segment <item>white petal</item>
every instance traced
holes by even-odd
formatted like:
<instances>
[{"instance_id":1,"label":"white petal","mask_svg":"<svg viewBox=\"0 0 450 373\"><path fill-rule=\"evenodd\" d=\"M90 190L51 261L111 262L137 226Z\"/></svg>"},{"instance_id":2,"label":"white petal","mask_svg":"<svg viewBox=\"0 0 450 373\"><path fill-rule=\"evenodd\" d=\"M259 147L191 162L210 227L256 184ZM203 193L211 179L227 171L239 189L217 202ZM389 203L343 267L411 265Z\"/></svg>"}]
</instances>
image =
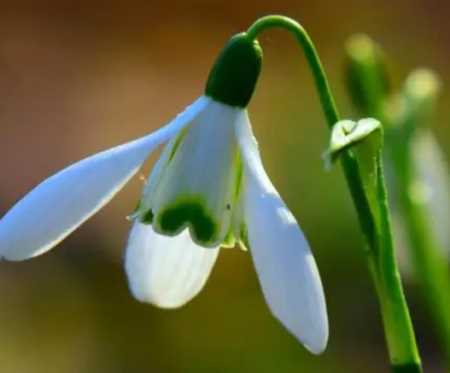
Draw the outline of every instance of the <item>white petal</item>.
<instances>
[{"instance_id":1,"label":"white petal","mask_svg":"<svg viewBox=\"0 0 450 373\"><path fill-rule=\"evenodd\" d=\"M266 301L274 314L289 331L295 336L313 353L319 354L325 349L328 338L328 323L326 307L322 285L315 261L308 245L294 217L287 208L270 181L263 167L258 151L256 142L252 134L247 115L244 111L236 128L244 160L245 190L245 215L251 252Z\"/></svg>"},{"instance_id":2,"label":"white petal","mask_svg":"<svg viewBox=\"0 0 450 373\"><path fill-rule=\"evenodd\" d=\"M151 225L144 225L136 220L131 231L125 256L125 267L129 282L130 289L135 298L143 302L148 302L163 308L176 308L185 304L200 292L210 274L219 252L219 248L204 248L193 243L187 230L174 237L165 236L155 232Z\"/></svg>"},{"instance_id":3,"label":"white petal","mask_svg":"<svg viewBox=\"0 0 450 373\"><path fill-rule=\"evenodd\" d=\"M154 217L153 223L156 231L164 234L175 235L188 226L195 242L208 247L214 247L223 242L226 235L229 231L234 207L236 200L236 193L239 174L239 153L234 129L234 125L240 109L211 100L207 108L198 115L189 127L179 135L174 152L170 151L170 156L162 172L156 172L157 178L152 177L143 203L145 207L151 206ZM167 144L167 148L172 148L171 144Z\"/></svg>"},{"instance_id":4,"label":"white petal","mask_svg":"<svg viewBox=\"0 0 450 373\"><path fill-rule=\"evenodd\" d=\"M42 254L52 248L107 203L125 184L132 177L154 148L170 138L186 125L206 106L208 99L202 97L166 126L151 134L136 140L94 155L72 165L47 179L36 187L15 205L0 221L0 256L10 260L22 260Z\"/></svg>"}]
</instances>

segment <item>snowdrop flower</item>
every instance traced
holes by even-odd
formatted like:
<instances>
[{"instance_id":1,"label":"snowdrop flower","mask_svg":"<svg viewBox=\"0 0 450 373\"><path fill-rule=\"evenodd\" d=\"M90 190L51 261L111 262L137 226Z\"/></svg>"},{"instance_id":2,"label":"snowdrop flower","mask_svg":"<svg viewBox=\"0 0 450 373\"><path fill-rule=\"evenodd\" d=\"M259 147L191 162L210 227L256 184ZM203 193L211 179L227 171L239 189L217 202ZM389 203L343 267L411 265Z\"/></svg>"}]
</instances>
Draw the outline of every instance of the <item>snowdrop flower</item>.
<instances>
[{"instance_id":1,"label":"snowdrop flower","mask_svg":"<svg viewBox=\"0 0 450 373\"><path fill-rule=\"evenodd\" d=\"M234 36L223 50L210 74L204 95L166 126L144 137L94 155L74 164L45 180L15 205L0 221L0 255L7 260L22 260L40 255L55 246L107 203L131 178L158 145L167 143L146 184L138 207L132 216L134 220L125 255L125 265L131 291L138 300L166 308L177 308L192 299L203 287L218 256L220 247L246 246L250 250L265 298L271 310L281 323L313 353L323 352L328 338L328 322L321 280L311 251L293 215L287 208L267 176L251 129L246 107L252 95L260 70L262 55L259 45L244 33Z\"/></svg>"}]
</instances>

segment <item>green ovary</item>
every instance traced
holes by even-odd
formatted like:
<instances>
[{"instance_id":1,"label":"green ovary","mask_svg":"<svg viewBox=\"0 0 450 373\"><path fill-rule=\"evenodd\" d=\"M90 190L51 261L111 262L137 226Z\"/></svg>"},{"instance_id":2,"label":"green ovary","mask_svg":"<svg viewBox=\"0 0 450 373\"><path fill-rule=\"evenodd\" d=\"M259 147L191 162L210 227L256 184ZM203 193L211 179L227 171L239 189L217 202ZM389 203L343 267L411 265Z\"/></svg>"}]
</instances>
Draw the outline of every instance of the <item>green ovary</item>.
<instances>
[{"instance_id":1,"label":"green ovary","mask_svg":"<svg viewBox=\"0 0 450 373\"><path fill-rule=\"evenodd\" d=\"M205 246L210 246L214 244L217 239L218 231L218 225L206 210L201 202L194 200L188 200L180 201L171 206L163 209L158 215L157 219L162 233L173 235L179 233L184 227L188 226L193 240Z\"/></svg>"}]
</instances>

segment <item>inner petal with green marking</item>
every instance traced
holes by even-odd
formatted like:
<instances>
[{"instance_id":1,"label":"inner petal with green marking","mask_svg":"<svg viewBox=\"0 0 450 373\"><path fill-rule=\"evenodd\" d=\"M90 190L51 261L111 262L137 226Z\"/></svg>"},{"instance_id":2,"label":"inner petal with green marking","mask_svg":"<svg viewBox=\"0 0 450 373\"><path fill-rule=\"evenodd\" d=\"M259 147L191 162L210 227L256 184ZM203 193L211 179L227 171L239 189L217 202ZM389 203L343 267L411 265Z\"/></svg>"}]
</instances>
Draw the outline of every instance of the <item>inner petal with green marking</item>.
<instances>
[{"instance_id":1,"label":"inner petal with green marking","mask_svg":"<svg viewBox=\"0 0 450 373\"><path fill-rule=\"evenodd\" d=\"M241 221L240 194L242 179L242 167L238 144L235 135L234 124L240 109L211 100L210 104L189 126L167 145L150 176L137 211L133 216L137 216L144 224L151 224L156 232L174 237L187 227L194 242L206 247L215 247L222 245L229 247L234 246Z\"/></svg>"}]
</instances>

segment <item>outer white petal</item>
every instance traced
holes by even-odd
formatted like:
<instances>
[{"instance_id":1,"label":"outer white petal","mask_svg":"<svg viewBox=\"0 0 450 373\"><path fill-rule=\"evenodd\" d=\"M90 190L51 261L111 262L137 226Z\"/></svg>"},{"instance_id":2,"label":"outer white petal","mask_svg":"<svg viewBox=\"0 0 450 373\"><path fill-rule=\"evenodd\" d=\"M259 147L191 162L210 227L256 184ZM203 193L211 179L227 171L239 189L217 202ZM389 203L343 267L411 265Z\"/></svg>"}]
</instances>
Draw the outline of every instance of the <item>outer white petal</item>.
<instances>
[{"instance_id":1,"label":"outer white petal","mask_svg":"<svg viewBox=\"0 0 450 373\"><path fill-rule=\"evenodd\" d=\"M185 304L200 292L207 280L219 253L219 248L203 248L192 241L187 229L178 235L173 237L166 236L156 233L151 226L135 221L131 231L125 256L125 267L131 291L135 298L143 302L148 302L163 308L176 308Z\"/></svg>"},{"instance_id":2,"label":"outer white petal","mask_svg":"<svg viewBox=\"0 0 450 373\"><path fill-rule=\"evenodd\" d=\"M47 179L36 187L15 205L0 221L0 255L9 260L22 260L42 254L52 248L107 203L125 184L132 177L154 148L170 138L186 125L207 105L208 99L202 97L166 126L151 134L136 140L102 152L94 155L72 165Z\"/></svg>"},{"instance_id":3,"label":"outer white petal","mask_svg":"<svg viewBox=\"0 0 450 373\"><path fill-rule=\"evenodd\" d=\"M243 112L236 128L244 160L245 190L245 215L251 252L266 301L274 314L289 331L296 337L313 353L319 354L325 349L328 338L328 323L326 307L322 285L315 261L308 245L294 217L287 208L270 181L263 167L254 137L251 132L250 124L246 112Z\"/></svg>"}]
</instances>

